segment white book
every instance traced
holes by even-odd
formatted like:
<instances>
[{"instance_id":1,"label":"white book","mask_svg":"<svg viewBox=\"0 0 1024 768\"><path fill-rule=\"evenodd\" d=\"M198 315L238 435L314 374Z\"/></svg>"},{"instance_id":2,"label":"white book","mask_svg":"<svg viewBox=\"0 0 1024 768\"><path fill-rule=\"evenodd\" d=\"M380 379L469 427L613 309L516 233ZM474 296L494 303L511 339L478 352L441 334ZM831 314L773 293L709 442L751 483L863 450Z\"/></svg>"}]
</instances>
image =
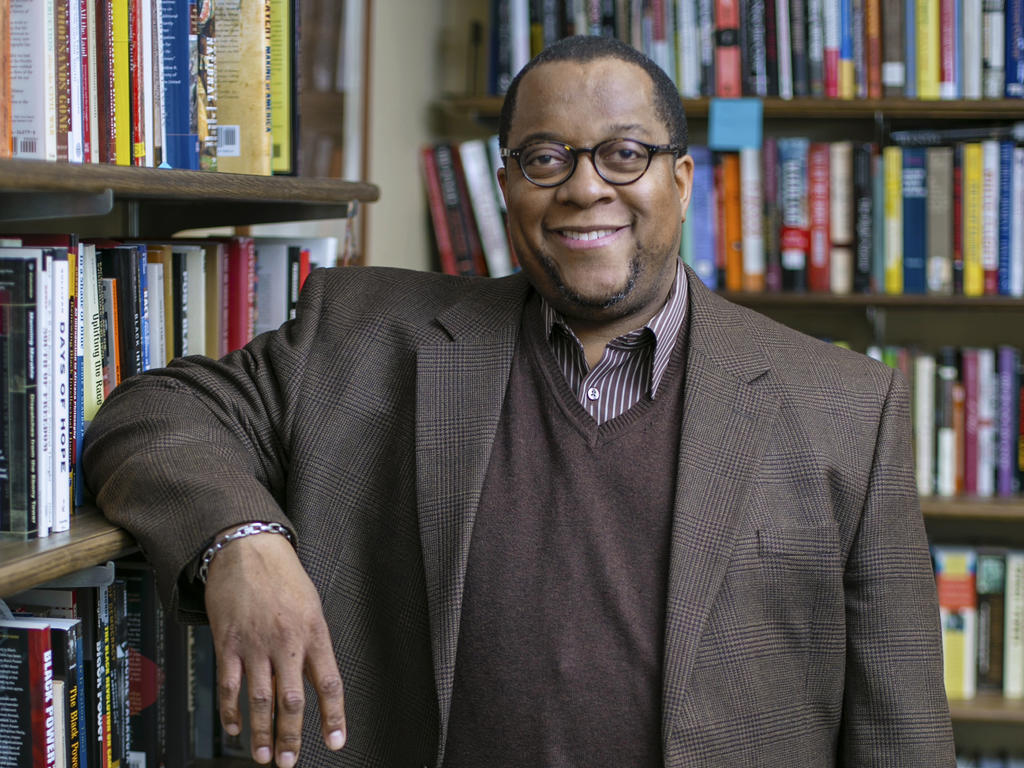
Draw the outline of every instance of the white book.
<instances>
[{"instance_id":1,"label":"white book","mask_svg":"<svg viewBox=\"0 0 1024 768\"><path fill-rule=\"evenodd\" d=\"M289 298L288 294L289 276L289 242L270 242L258 237L255 244L256 258L256 315L255 334L277 330L288 318Z\"/></svg>"},{"instance_id":2,"label":"white book","mask_svg":"<svg viewBox=\"0 0 1024 768\"><path fill-rule=\"evenodd\" d=\"M700 94L701 67L696 0L678 0L676 5L677 15L676 24L678 44L678 53L677 57L678 67L677 81L682 98L698 98Z\"/></svg>"},{"instance_id":3,"label":"white book","mask_svg":"<svg viewBox=\"0 0 1024 768\"><path fill-rule=\"evenodd\" d=\"M829 253L830 291L838 296L852 292L853 282L854 207L853 196L853 145L851 141L837 141L829 144L829 228L830 248Z\"/></svg>"},{"instance_id":4,"label":"white book","mask_svg":"<svg viewBox=\"0 0 1024 768\"><path fill-rule=\"evenodd\" d=\"M154 66L153 13L153 5L152 0L142 0L139 4L140 9L141 43L140 47L143 78L151 83L151 75ZM145 167L154 167L154 140L153 97L154 91L147 82L143 89L143 136L145 144L143 163Z\"/></svg>"},{"instance_id":5,"label":"white book","mask_svg":"<svg viewBox=\"0 0 1024 768\"><path fill-rule=\"evenodd\" d=\"M997 380L996 375L995 352L992 348L979 348L977 353L978 361L978 414L977 437L978 442L977 463L977 496L982 497L992 497L995 490L996 443Z\"/></svg>"},{"instance_id":6,"label":"white book","mask_svg":"<svg viewBox=\"0 0 1024 768\"><path fill-rule=\"evenodd\" d=\"M164 295L164 263L147 263L147 277L149 297L149 307L151 316L149 341L150 357L150 365L154 368L167 366L168 358L166 352L166 333Z\"/></svg>"},{"instance_id":7,"label":"white book","mask_svg":"<svg viewBox=\"0 0 1024 768\"><path fill-rule=\"evenodd\" d=\"M152 30L151 35L154 52L153 59L154 63L150 76L153 102L153 110L150 118L154 127L154 140L163 153L166 147L166 123L163 98L164 87L163 80L163 0L152 0L153 6L152 15Z\"/></svg>"},{"instance_id":8,"label":"white book","mask_svg":"<svg viewBox=\"0 0 1024 768\"><path fill-rule=\"evenodd\" d=\"M84 123L82 93L83 40L78 32L82 27L82 4L76 0L70 0L69 6L70 82L70 125L68 137L68 160L72 163L82 163L84 158Z\"/></svg>"},{"instance_id":9,"label":"white book","mask_svg":"<svg viewBox=\"0 0 1024 768\"><path fill-rule=\"evenodd\" d=\"M739 153L740 167L740 202L743 276L743 290L763 290L766 261L763 227L763 201L761 151L757 148L742 148Z\"/></svg>"},{"instance_id":10,"label":"white book","mask_svg":"<svg viewBox=\"0 0 1024 768\"><path fill-rule=\"evenodd\" d=\"M91 422L104 399L103 360L102 350L104 345L104 319L101 314L99 292L102 288L97 275L96 248L94 244L81 244L80 249L80 261L79 268L82 279L82 289L79 295L80 312L83 318L83 418L87 426Z\"/></svg>"},{"instance_id":11,"label":"white book","mask_svg":"<svg viewBox=\"0 0 1024 768\"><path fill-rule=\"evenodd\" d=\"M52 443L53 423L52 411L54 398L53 393L53 372L52 361L53 339L53 262L52 250L40 249L37 262L37 276L36 291L37 303L36 326L36 452L37 474L38 534L40 538L48 536L52 528L54 492Z\"/></svg>"},{"instance_id":12,"label":"white book","mask_svg":"<svg viewBox=\"0 0 1024 768\"><path fill-rule=\"evenodd\" d=\"M513 270L505 227L494 191L493 174L488 157L488 151L483 138L459 142L458 149L470 198L471 206L480 236L489 275L494 278L511 274Z\"/></svg>"},{"instance_id":13,"label":"white book","mask_svg":"<svg viewBox=\"0 0 1024 768\"><path fill-rule=\"evenodd\" d=\"M1019 298L1024 296L1024 147L1018 146L1014 148L1011 188L1011 215L1010 222L1011 238L1009 272L1009 295Z\"/></svg>"},{"instance_id":14,"label":"white book","mask_svg":"<svg viewBox=\"0 0 1024 768\"><path fill-rule=\"evenodd\" d=\"M963 0L960 53L962 65L963 98L972 100L982 98L982 81L983 21L982 0Z\"/></svg>"},{"instance_id":15,"label":"white book","mask_svg":"<svg viewBox=\"0 0 1024 768\"><path fill-rule=\"evenodd\" d=\"M497 170L504 166L504 162L500 155L500 149L499 140L497 134L492 134L487 140L488 151L490 156L491 166L493 171L491 180L494 186L496 196L500 208L503 212L507 210L505 199L497 180Z\"/></svg>"},{"instance_id":16,"label":"white book","mask_svg":"<svg viewBox=\"0 0 1024 768\"><path fill-rule=\"evenodd\" d=\"M943 497L953 497L956 493L957 455L956 432L953 425L943 420L936 426L936 493ZM949 391L952 399L952 388L955 384L958 372L956 366L946 365L938 365L937 370L938 385L940 389ZM951 401L946 405L950 410L954 407Z\"/></svg>"},{"instance_id":17,"label":"white book","mask_svg":"<svg viewBox=\"0 0 1024 768\"><path fill-rule=\"evenodd\" d=\"M71 382L70 313L69 281L70 276L68 255L65 250L59 249L52 258L51 371L51 439L53 503L52 532L67 531L70 526L71 506L71 473L73 458L70 453L71 433L70 386Z\"/></svg>"},{"instance_id":18,"label":"white book","mask_svg":"<svg viewBox=\"0 0 1024 768\"><path fill-rule=\"evenodd\" d=\"M206 302L205 247L198 245L186 247L186 267L189 283L188 306L187 345L188 354L206 355Z\"/></svg>"},{"instance_id":19,"label":"white book","mask_svg":"<svg viewBox=\"0 0 1024 768\"><path fill-rule=\"evenodd\" d=\"M10 81L11 123L14 157L56 161L57 156L56 143L56 99L53 0L11 0L9 10L11 83Z\"/></svg>"},{"instance_id":20,"label":"white book","mask_svg":"<svg viewBox=\"0 0 1024 768\"><path fill-rule=\"evenodd\" d=\"M528 63L531 57L530 34L529 0L509 0L510 35L511 39L511 70L513 77Z\"/></svg>"},{"instance_id":21,"label":"white book","mask_svg":"<svg viewBox=\"0 0 1024 768\"><path fill-rule=\"evenodd\" d=\"M1011 550L1006 553L1004 620L1003 697L1009 699L1024 699L1024 550Z\"/></svg>"},{"instance_id":22,"label":"white book","mask_svg":"<svg viewBox=\"0 0 1024 768\"><path fill-rule=\"evenodd\" d=\"M932 354L920 353L914 357L914 417L913 421L917 487L919 496L931 496L934 491L935 399L936 360Z\"/></svg>"},{"instance_id":23,"label":"white book","mask_svg":"<svg viewBox=\"0 0 1024 768\"><path fill-rule=\"evenodd\" d=\"M981 141L982 151L982 268L985 272L998 270L999 214L999 176L1000 172L999 141L990 139Z\"/></svg>"},{"instance_id":24,"label":"white book","mask_svg":"<svg viewBox=\"0 0 1024 768\"><path fill-rule=\"evenodd\" d=\"M983 2L982 37L982 96L987 99L1000 99L1004 97L1005 74L1005 43L1006 31L1004 26L1005 16L1005 3L1001 2Z\"/></svg>"},{"instance_id":25,"label":"white book","mask_svg":"<svg viewBox=\"0 0 1024 768\"><path fill-rule=\"evenodd\" d=\"M792 51L790 33L790 23L789 4L788 0L776 0L777 59L778 63L778 79L779 97L785 99L793 99L792 62Z\"/></svg>"}]
</instances>

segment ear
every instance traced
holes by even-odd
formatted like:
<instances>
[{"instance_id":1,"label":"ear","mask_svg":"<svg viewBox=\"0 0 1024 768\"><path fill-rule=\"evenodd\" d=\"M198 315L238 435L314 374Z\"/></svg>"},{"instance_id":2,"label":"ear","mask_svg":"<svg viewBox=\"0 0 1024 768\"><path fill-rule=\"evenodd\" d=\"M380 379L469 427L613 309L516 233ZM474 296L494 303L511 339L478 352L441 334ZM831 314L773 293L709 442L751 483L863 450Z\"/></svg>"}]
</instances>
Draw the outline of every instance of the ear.
<instances>
[{"instance_id":1,"label":"ear","mask_svg":"<svg viewBox=\"0 0 1024 768\"><path fill-rule=\"evenodd\" d=\"M498 168L496 172L498 183L507 207L508 202L507 183L507 173L505 167L503 166Z\"/></svg>"},{"instance_id":2,"label":"ear","mask_svg":"<svg viewBox=\"0 0 1024 768\"><path fill-rule=\"evenodd\" d=\"M694 163L691 156L687 154L677 159L675 164L674 175L675 180L679 193L681 212L681 221L685 221L689 203L691 198L692 190ZM703 193L711 194L711 190L706 190Z\"/></svg>"}]
</instances>

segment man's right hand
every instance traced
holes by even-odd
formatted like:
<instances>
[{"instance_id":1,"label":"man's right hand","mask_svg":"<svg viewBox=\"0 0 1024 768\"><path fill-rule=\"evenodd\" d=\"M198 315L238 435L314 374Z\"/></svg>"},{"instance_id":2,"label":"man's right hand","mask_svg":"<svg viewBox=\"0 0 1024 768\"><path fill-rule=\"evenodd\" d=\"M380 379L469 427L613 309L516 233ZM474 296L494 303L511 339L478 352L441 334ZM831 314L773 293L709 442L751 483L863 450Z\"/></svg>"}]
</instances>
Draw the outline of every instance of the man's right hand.
<instances>
[{"instance_id":1,"label":"man's right hand","mask_svg":"<svg viewBox=\"0 0 1024 768\"><path fill-rule=\"evenodd\" d=\"M273 757L280 768L293 768L299 755L304 704L303 675L309 678L318 695L324 741L331 750L341 749L346 739L342 683L318 594L287 538L280 535L261 534L235 540L225 546L210 563L205 593L205 602L216 650L220 715L225 732L237 736L241 724L239 695L243 674L247 676L252 759L266 765Z\"/></svg>"}]
</instances>

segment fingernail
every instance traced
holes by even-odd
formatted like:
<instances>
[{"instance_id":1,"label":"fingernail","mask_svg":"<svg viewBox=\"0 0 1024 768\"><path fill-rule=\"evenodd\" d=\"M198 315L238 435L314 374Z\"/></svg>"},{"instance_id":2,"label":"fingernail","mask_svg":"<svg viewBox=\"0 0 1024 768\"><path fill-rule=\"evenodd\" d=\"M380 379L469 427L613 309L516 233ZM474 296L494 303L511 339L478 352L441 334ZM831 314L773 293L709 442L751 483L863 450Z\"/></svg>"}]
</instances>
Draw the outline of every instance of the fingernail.
<instances>
[{"instance_id":1,"label":"fingernail","mask_svg":"<svg viewBox=\"0 0 1024 768\"><path fill-rule=\"evenodd\" d=\"M231 723L224 726L227 733L232 736L237 736L240 732L240 726L236 723Z\"/></svg>"},{"instance_id":2,"label":"fingernail","mask_svg":"<svg viewBox=\"0 0 1024 768\"><path fill-rule=\"evenodd\" d=\"M327 741L327 746L332 750L340 750L344 745L345 741L345 737L342 731L336 730L328 734Z\"/></svg>"},{"instance_id":3,"label":"fingernail","mask_svg":"<svg viewBox=\"0 0 1024 768\"><path fill-rule=\"evenodd\" d=\"M278 763L279 768L292 768L296 760L296 754L293 752L284 752L279 756Z\"/></svg>"},{"instance_id":4,"label":"fingernail","mask_svg":"<svg viewBox=\"0 0 1024 768\"><path fill-rule=\"evenodd\" d=\"M271 759L271 750L267 747L259 747L256 752L256 756L255 758L258 763L265 764L269 763Z\"/></svg>"}]
</instances>

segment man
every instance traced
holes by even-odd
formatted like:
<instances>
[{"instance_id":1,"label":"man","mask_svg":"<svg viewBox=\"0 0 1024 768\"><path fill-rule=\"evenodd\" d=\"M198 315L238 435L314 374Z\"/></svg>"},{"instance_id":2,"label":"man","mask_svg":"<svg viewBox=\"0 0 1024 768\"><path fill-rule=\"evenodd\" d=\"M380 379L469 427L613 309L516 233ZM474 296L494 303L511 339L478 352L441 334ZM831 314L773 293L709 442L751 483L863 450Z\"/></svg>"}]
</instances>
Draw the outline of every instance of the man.
<instances>
[{"instance_id":1,"label":"man","mask_svg":"<svg viewBox=\"0 0 1024 768\"><path fill-rule=\"evenodd\" d=\"M506 98L501 131L505 167L498 173L523 274L499 280L468 280L393 270L331 269L310 276L296 320L218 362L194 358L128 382L105 405L89 433L84 466L104 513L133 532L159 572L165 598L187 619L209 616L217 647L222 722L237 731L239 684L247 677L254 758L291 767L301 750L308 765L581 766L953 766L952 736L943 688L935 589L911 471L907 385L893 370L801 335L710 294L676 258L693 176L679 96L664 74L631 48L602 38L572 38L550 47L521 72ZM249 521L279 524L296 538L297 551L280 531L229 536Z\"/></svg>"}]
</instances>

